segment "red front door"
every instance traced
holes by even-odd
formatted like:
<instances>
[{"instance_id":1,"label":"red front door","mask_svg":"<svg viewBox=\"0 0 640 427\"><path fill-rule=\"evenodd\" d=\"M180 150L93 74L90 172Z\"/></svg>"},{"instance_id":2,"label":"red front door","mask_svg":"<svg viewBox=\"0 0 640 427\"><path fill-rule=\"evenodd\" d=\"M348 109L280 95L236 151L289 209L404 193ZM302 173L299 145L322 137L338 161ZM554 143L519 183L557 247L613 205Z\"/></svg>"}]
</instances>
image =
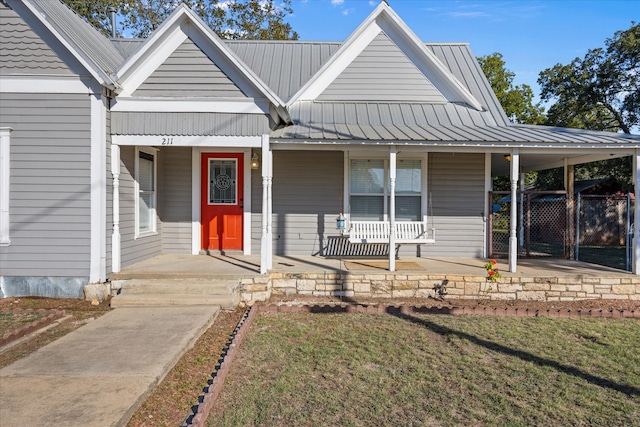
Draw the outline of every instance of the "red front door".
<instances>
[{"instance_id":1,"label":"red front door","mask_svg":"<svg viewBox=\"0 0 640 427\"><path fill-rule=\"evenodd\" d=\"M201 160L202 175L201 192L201 216L202 226L201 233L203 250L243 250L243 153L203 153Z\"/></svg>"}]
</instances>

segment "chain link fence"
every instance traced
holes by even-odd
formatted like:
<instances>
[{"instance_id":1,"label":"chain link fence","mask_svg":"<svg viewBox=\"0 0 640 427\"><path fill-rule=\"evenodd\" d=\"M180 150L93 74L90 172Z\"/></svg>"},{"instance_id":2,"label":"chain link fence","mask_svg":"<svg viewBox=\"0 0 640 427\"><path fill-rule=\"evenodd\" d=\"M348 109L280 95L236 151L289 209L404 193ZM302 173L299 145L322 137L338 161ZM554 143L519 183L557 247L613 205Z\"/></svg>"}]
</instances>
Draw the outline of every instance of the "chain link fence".
<instances>
[{"instance_id":1,"label":"chain link fence","mask_svg":"<svg viewBox=\"0 0 640 427\"><path fill-rule=\"evenodd\" d=\"M568 209L566 191L529 191L531 192L517 192L517 224L516 231L518 238L518 257L546 257L565 258L569 257L568 220ZM491 237L489 241L489 252L491 257L507 257L509 248L509 225L511 198L510 192L490 192L491 210L490 223Z\"/></svg>"},{"instance_id":2,"label":"chain link fence","mask_svg":"<svg viewBox=\"0 0 640 427\"><path fill-rule=\"evenodd\" d=\"M631 271L631 255L633 231L632 226L634 220L633 215L634 201L629 194L619 196L585 195L578 194L577 198L576 231L576 247L575 252L577 260Z\"/></svg>"},{"instance_id":3,"label":"chain link fence","mask_svg":"<svg viewBox=\"0 0 640 427\"><path fill-rule=\"evenodd\" d=\"M581 261L631 271L632 251L634 201L629 194L620 196L582 195L578 194L575 201L575 217L570 214L571 208L565 191L541 192L517 192L517 221L516 232L518 239L518 257L539 257L572 258ZM508 258L509 244L511 201L511 193L505 191L489 193L490 208L492 213L489 217L489 256L496 258ZM575 229L575 241L572 245L570 231Z\"/></svg>"}]
</instances>

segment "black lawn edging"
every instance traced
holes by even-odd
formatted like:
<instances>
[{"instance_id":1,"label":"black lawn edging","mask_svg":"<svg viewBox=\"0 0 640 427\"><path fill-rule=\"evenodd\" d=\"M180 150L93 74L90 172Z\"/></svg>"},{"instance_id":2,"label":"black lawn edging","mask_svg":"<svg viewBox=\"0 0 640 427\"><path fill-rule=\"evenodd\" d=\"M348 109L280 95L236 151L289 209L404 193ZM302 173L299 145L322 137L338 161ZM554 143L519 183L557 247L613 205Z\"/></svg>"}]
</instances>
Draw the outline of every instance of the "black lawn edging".
<instances>
[{"instance_id":1,"label":"black lawn edging","mask_svg":"<svg viewBox=\"0 0 640 427\"><path fill-rule=\"evenodd\" d=\"M360 313L406 315L415 313L426 314L459 315L472 315L512 317L545 317L570 319L595 318L627 318L640 319L640 310L591 309L587 310L553 309L542 310L538 309L500 308L480 306L447 307L427 306L395 305L329 304L322 305L278 304L257 303L246 310L222 351L215 370L212 374L197 402L192 408L192 412L180 427L202 427L206 425L206 421L221 390L238 348L251 324L259 312L298 313Z\"/></svg>"}]
</instances>

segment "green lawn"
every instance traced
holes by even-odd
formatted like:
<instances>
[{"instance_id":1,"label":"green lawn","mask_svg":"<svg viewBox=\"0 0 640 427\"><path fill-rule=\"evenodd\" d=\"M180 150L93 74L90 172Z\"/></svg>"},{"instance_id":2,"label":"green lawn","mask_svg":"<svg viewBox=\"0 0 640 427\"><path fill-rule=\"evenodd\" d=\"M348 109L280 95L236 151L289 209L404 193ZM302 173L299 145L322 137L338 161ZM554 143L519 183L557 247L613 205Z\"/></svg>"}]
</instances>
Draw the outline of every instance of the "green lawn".
<instances>
[{"instance_id":1,"label":"green lawn","mask_svg":"<svg viewBox=\"0 0 640 427\"><path fill-rule=\"evenodd\" d=\"M413 426L438 425L564 426L573 425L640 426L640 321L631 319L590 319L510 318L434 315L265 313L258 316L240 348L224 388L209 419L209 426L240 426L257 425L280 426Z\"/></svg>"}]
</instances>

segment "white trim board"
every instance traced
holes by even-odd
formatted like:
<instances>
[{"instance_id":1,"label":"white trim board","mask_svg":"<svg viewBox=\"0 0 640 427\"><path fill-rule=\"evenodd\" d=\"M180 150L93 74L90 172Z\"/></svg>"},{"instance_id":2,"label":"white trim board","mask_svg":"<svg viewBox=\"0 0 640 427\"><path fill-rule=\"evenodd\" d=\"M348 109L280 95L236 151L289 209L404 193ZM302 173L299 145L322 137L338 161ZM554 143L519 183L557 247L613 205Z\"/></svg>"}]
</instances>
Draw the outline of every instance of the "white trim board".
<instances>
[{"instance_id":1,"label":"white trim board","mask_svg":"<svg viewBox=\"0 0 640 427\"><path fill-rule=\"evenodd\" d=\"M106 282L106 170L107 166L106 155L106 103L104 99L95 95L90 97L91 113L91 150L90 161L91 191L90 195L91 215L90 269L89 278L89 283Z\"/></svg>"},{"instance_id":2,"label":"white trim board","mask_svg":"<svg viewBox=\"0 0 640 427\"><path fill-rule=\"evenodd\" d=\"M149 135L112 135L112 143L116 145L127 146L152 146L201 147L209 147L213 149L230 148L236 147L236 150L246 147L251 148L256 148L260 147L261 141L261 136L203 136Z\"/></svg>"},{"instance_id":3,"label":"white trim board","mask_svg":"<svg viewBox=\"0 0 640 427\"><path fill-rule=\"evenodd\" d=\"M259 100L257 101L252 98L238 98L234 99L230 98L209 100L193 100L169 98L169 99L156 98L152 99L148 98L126 98L120 97L113 100L111 106L111 110L119 112L199 112L222 113L255 114L269 114L269 103L265 100Z\"/></svg>"},{"instance_id":4,"label":"white trim board","mask_svg":"<svg viewBox=\"0 0 640 427\"><path fill-rule=\"evenodd\" d=\"M4 127L0 129L0 246L10 246L10 164L10 138L11 128Z\"/></svg>"},{"instance_id":5,"label":"white trim board","mask_svg":"<svg viewBox=\"0 0 640 427\"><path fill-rule=\"evenodd\" d=\"M0 79L0 93L47 93L70 94L87 94L92 93L90 89L80 78L60 78L56 77L48 78L44 78L40 76L36 77L24 77L2 76Z\"/></svg>"},{"instance_id":6,"label":"white trim board","mask_svg":"<svg viewBox=\"0 0 640 427\"><path fill-rule=\"evenodd\" d=\"M201 154L212 152L229 153L242 153L244 156L244 172L243 176L244 184L243 186L245 206L243 213L243 255L251 255L251 218L252 214L251 209L251 172L250 161L252 149L250 148L208 147L194 147L192 150L192 176L191 180L192 192L192 255L198 255L201 250Z\"/></svg>"}]
</instances>

